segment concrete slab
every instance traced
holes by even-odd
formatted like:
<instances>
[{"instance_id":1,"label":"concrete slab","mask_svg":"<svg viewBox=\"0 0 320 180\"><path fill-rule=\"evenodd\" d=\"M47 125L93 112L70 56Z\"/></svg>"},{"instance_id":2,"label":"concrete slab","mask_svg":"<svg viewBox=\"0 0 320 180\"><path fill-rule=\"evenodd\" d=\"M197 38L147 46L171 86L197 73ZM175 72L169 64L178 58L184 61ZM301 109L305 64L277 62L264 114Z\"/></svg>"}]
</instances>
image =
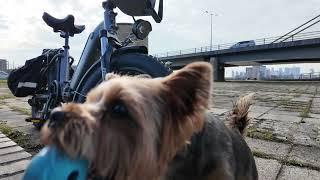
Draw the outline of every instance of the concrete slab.
<instances>
[{"instance_id":1,"label":"concrete slab","mask_svg":"<svg viewBox=\"0 0 320 180\"><path fill-rule=\"evenodd\" d=\"M17 116L18 114L18 116L22 114L15 112L11 110L12 111L9 111L1 112L1 116L3 119L12 117L13 116Z\"/></svg>"},{"instance_id":2,"label":"concrete slab","mask_svg":"<svg viewBox=\"0 0 320 180\"><path fill-rule=\"evenodd\" d=\"M320 126L320 119L318 118L304 118L303 120L308 123L311 124L317 125Z\"/></svg>"},{"instance_id":3,"label":"concrete slab","mask_svg":"<svg viewBox=\"0 0 320 180\"><path fill-rule=\"evenodd\" d=\"M245 139L249 146L252 151L258 153L262 153L277 159L282 159L288 154L290 147L288 144L274 142L256 139L246 137Z\"/></svg>"},{"instance_id":4,"label":"concrete slab","mask_svg":"<svg viewBox=\"0 0 320 180\"><path fill-rule=\"evenodd\" d=\"M319 119L320 122L320 114L309 113L310 118L314 118Z\"/></svg>"},{"instance_id":5,"label":"concrete slab","mask_svg":"<svg viewBox=\"0 0 320 180\"><path fill-rule=\"evenodd\" d=\"M0 164L7 163L14 161L20 160L28 158L32 157L30 156L32 155L26 152L16 152L14 153L0 156Z\"/></svg>"},{"instance_id":6,"label":"concrete slab","mask_svg":"<svg viewBox=\"0 0 320 180\"><path fill-rule=\"evenodd\" d=\"M254 105L250 107L250 112L261 113L265 113L271 110L272 108L273 107L269 107L261 106Z\"/></svg>"},{"instance_id":7,"label":"concrete slab","mask_svg":"<svg viewBox=\"0 0 320 180\"><path fill-rule=\"evenodd\" d=\"M1 107L0 111L1 113L6 112L11 112L12 110L6 106L5 105L1 105L0 107Z\"/></svg>"},{"instance_id":8,"label":"concrete slab","mask_svg":"<svg viewBox=\"0 0 320 180\"><path fill-rule=\"evenodd\" d=\"M18 173L20 174L15 174L15 175L3 178L0 180L18 180L22 179L24 174L22 173Z\"/></svg>"},{"instance_id":9,"label":"concrete slab","mask_svg":"<svg viewBox=\"0 0 320 180\"><path fill-rule=\"evenodd\" d=\"M0 176L8 175L16 173L22 173L26 168L30 162L30 160L21 160L23 161L19 161L4 165L0 166Z\"/></svg>"},{"instance_id":10,"label":"concrete slab","mask_svg":"<svg viewBox=\"0 0 320 180\"><path fill-rule=\"evenodd\" d=\"M257 131L270 134L275 138L282 141L291 141L291 137L294 129L296 129L297 124L295 123L290 123L283 121L272 120L266 119L262 119L256 128L257 130Z\"/></svg>"},{"instance_id":11,"label":"concrete slab","mask_svg":"<svg viewBox=\"0 0 320 180\"><path fill-rule=\"evenodd\" d=\"M296 112L288 111L281 110L277 108L275 109L273 109L268 112L268 114L280 115L295 116L296 116L296 117L300 115L300 112Z\"/></svg>"},{"instance_id":12,"label":"concrete slab","mask_svg":"<svg viewBox=\"0 0 320 180\"><path fill-rule=\"evenodd\" d=\"M20 121L25 119L27 116L26 115L22 115L14 113L11 114L13 115L8 116L3 118L3 120L8 121L6 122L13 121L20 120Z\"/></svg>"},{"instance_id":13,"label":"concrete slab","mask_svg":"<svg viewBox=\"0 0 320 180\"><path fill-rule=\"evenodd\" d=\"M265 113L261 112L249 111L248 117L249 116L251 118L258 118L260 117Z\"/></svg>"},{"instance_id":14,"label":"concrete slab","mask_svg":"<svg viewBox=\"0 0 320 180\"><path fill-rule=\"evenodd\" d=\"M301 102L307 103L311 100L309 99L312 99L312 96L301 96L299 97L294 98L290 101Z\"/></svg>"},{"instance_id":15,"label":"concrete slab","mask_svg":"<svg viewBox=\"0 0 320 180\"><path fill-rule=\"evenodd\" d=\"M273 160L260 158L255 158L255 160L257 167L259 178L259 179L264 180L276 180L276 177L281 167L281 165L277 160Z\"/></svg>"},{"instance_id":16,"label":"concrete slab","mask_svg":"<svg viewBox=\"0 0 320 180\"><path fill-rule=\"evenodd\" d=\"M0 143L5 142L11 141L9 138L5 137L1 138L0 139Z\"/></svg>"},{"instance_id":17,"label":"concrete slab","mask_svg":"<svg viewBox=\"0 0 320 180\"><path fill-rule=\"evenodd\" d=\"M302 118L297 116L292 116L286 115L274 114L268 113L264 115L259 118L260 119L267 119L281 121L289 122L293 122L297 123L301 121Z\"/></svg>"},{"instance_id":18,"label":"concrete slab","mask_svg":"<svg viewBox=\"0 0 320 180\"><path fill-rule=\"evenodd\" d=\"M294 146L292 150L289 154L288 161L294 161L299 162L307 166L311 166L315 167L320 168L320 148L314 147L310 147L298 145L299 146Z\"/></svg>"},{"instance_id":19,"label":"concrete slab","mask_svg":"<svg viewBox=\"0 0 320 180\"><path fill-rule=\"evenodd\" d=\"M318 171L305 168L296 167L292 166L284 166L280 175L278 179L279 180L319 180L320 178L320 172Z\"/></svg>"},{"instance_id":20,"label":"concrete slab","mask_svg":"<svg viewBox=\"0 0 320 180\"><path fill-rule=\"evenodd\" d=\"M5 148L0 149L0 157L2 155L16 152L23 151L23 150L24 149L19 146L15 146L11 147Z\"/></svg>"},{"instance_id":21,"label":"concrete slab","mask_svg":"<svg viewBox=\"0 0 320 180\"><path fill-rule=\"evenodd\" d=\"M23 171L25 170L29 163L32 155L26 152L20 147L16 145L17 144L12 141L8 141L10 142L4 142L0 143L0 179L9 179L7 180L14 179L21 179L23 175ZM5 138L0 138L3 139Z\"/></svg>"},{"instance_id":22,"label":"concrete slab","mask_svg":"<svg viewBox=\"0 0 320 180\"><path fill-rule=\"evenodd\" d=\"M7 123L6 124L13 128L23 127L26 126L30 125L30 122L25 122L25 119L21 119L19 120L11 121L7 121Z\"/></svg>"},{"instance_id":23,"label":"concrete slab","mask_svg":"<svg viewBox=\"0 0 320 180\"><path fill-rule=\"evenodd\" d=\"M214 114L219 115L221 115L231 110L229 109L215 108L210 108L210 110L209 111Z\"/></svg>"},{"instance_id":24,"label":"concrete slab","mask_svg":"<svg viewBox=\"0 0 320 180\"><path fill-rule=\"evenodd\" d=\"M319 136L320 127L319 125L311 124L307 122L305 123L301 123L293 133L292 138L293 136L293 143L296 144L307 146L316 146L320 148L320 141L317 140Z\"/></svg>"},{"instance_id":25,"label":"concrete slab","mask_svg":"<svg viewBox=\"0 0 320 180\"><path fill-rule=\"evenodd\" d=\"M12 146L16 146L17 144L15 142L11 141L7 142L4 142L0 143L0 149L3 148L11 147Z\"/></svg>"}]
</instances>

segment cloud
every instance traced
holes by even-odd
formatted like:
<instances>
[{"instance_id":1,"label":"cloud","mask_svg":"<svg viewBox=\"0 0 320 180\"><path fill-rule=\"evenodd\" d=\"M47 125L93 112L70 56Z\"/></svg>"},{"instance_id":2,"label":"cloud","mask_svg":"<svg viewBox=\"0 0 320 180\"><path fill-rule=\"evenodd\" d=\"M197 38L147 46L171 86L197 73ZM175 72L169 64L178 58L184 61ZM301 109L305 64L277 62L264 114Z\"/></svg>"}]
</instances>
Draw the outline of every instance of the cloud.
<instances>
[{"instance_id":1,"label":"cloud","mask_svg":"<svg viewBox=\"0 0 320 180\"><path fill-rule=\"evenodd\" d=\"M151 22L153 26L153 31L149 37L151 54L210 45L210 15L203 13L207 10L212 11L220 15L213 18L213 38L214 44L226 43L281 35L287 32L315 16L318 15L319 0L310 0L306 3L300 0L261 0L257 1L249 0L185 0L181 1L173 0L165 0L164 13L164 19L162 23L158 24L151 19L153 18L143 17ZM41 17L45 11L58 18L62 18L69 14L73 14L76 20L76 24L82 24L86 25L86 30L81 34L74 37L70 40L71 50L71 54L78 60L90 32L103 20L103 9L101 5L102 0L93 0L89 1L75 0L34 0L30 1L24 0L1 0L2 6L0 13L0 58L6 58L10 61L15 61L15 64L23 64L26 59L31 58L40 54L43 48L55 48L62 47L63 41L58 34L53 33L52 29L45 24ZM118 14L118 22L132 22L132 18L123 14L121 11L117 10ZM319 30L319 24L308 31Z\"/></svg>"}]
</instances>

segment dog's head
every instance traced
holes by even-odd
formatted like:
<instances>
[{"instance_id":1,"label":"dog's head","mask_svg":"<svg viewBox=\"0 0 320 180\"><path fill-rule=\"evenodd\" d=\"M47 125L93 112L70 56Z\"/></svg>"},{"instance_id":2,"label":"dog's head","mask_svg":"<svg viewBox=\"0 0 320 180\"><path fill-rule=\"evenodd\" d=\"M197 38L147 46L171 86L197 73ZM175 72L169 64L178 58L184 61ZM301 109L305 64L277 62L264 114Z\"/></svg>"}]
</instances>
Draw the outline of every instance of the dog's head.
<instances>
[{"instance_id":1,"label":"dog's head","mask_svg":"<svg viewBox=\"0 0 320 180\"><path fill-rule=\"evenodd\" d=\"M76 121L68 121L62 124L60 134L66 134L67 125L74 127L74 131L78 130L71 124L79 124L84 129L91 128L95 129L91 131L82 130L82 132L70 134L70 138L75 138L75 141L83 140L82 134L92 133L96 143L95 150L90 152L94 153L95 158L92 165L95 170L100 176L107 177L112 177L115 179L153 179L161 173L166 167L168 163L190 138L192 134L201 130L204 122L203 115L209 104L211 95L212 69L210 64L206 63L194 63L164 78L149 79L143 76L139 77L120 76L113 74L108 74L105 81L88 93L85 104L71 104L63 106L57 110L65 112L66 117L69 112L74 114L78 118L71 118Z\"/></svg>"},{"instance_id":2,"label":"dog's head","mask_svg":"<svg viewBox=\"0 0 320 180\"><path fill-rule=\"evenodd\" d=\"M69 104L64 104L60 107L54 109L51 114L48 122L42 127L40 135L40 139L43 144L48 145L55 145L66 153L73 158L83 158L92 161L94 157L94 152L96 145L96 134L95 130L97 125L94 117L99 116L97 107L86 104L81 104L67 103Z\"/></svg>"}]
</instances>

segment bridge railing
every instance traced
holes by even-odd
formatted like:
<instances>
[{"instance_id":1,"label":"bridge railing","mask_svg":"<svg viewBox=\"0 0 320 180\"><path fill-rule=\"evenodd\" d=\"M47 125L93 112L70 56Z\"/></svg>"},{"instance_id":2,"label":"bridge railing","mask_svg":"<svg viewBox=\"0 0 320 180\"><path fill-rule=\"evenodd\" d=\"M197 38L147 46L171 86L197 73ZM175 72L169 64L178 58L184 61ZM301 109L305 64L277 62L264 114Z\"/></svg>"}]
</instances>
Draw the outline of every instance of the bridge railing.
<instances>
[{"instance_id":1,"label":"bridge railing","mask_svg":"<svg viewBox=\"0 0 320 180\"><path fill-rule=\"evenodd\" d=\"M300 75L299 78L300 79L315 79L320 80L320 72L317 72L313 73L305 73Z\"/></svg>"},{"instance_id":2,"label":"bridge railing","mask_svg":"<svg viewBox=\"0 0 320 180\"><path fill-rule=\"evenodd\" d=\"M219 45L207 46L199 47L195 48L185 49L174 51L170 51L163 53L154 54L155 57L160 57L158 58L165 57L176 56L192 54L199 53L209 52L218 50L222 50L229 49L234 45L238 43L239 42L233 42L235 43L217 44ZM283 42L289 42L303 40L311 39L320 38L320 31L314 31L312 32L300 33L294 36L293 36L285 41ZM282 36L276 36L278 37L273 37L258 39L254 40L256 46L257 45L265 45L270 44L280 37ZM238 48L233 48L236 49Z\"/></svg>"}]
</instances>

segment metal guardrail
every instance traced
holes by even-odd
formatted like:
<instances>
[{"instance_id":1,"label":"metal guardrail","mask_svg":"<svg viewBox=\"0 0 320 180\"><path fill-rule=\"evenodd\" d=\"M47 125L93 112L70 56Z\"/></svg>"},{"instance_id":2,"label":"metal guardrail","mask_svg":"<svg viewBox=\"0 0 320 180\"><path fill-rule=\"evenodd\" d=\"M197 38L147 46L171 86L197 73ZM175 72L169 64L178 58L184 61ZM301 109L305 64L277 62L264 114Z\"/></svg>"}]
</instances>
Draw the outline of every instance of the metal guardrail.
<instances>
[{"instance_id":1,"label":"metal guardrail","mask_svg":"<svg viewBox=\"0 0 320 180\"><path fill-rule=\"evenodd\" d=\"M274 80L320 80L320 72L314 72L312 73L304 73L297 75L299 76L289 75L283 75L279 76L277 75L273 75L269 77L265 77L259 80L271 81ZM249 80L245 74L244 76L236 77L231 77L225 79L232 80ZM257 78L253 79L256 80L257 80ZM253 80L252 78L251 80Z\"/></svg>"},{"instance_id":2,"label":"metal guardrail","mask_svg":"<svg viewBox=\"0 0 320 180\"><path fill-rule=\"evenodd\" d=\"M184 55L199 53L205 52L209 52L218 50L222 50L229 49L238 42L233 42L235 43L228 43L224 44L214 45L212 47L208 46L187 49L175 51L171 51L164 53L160 53L152 55L159 58L163 57L166 57ZM320 31L314 31L312 32L300 33L282 42L291 42L295 41L311 39L320 38ZM272 44L275 40L280 39L278 38L282 36L278 36L276 37L272 37L254 40L255 42L255 46L262 45ZM237 49L239 48L235 48L233 49Z\"/></svg>"},{"instance_id":3,"label":"metal guardrail","mask_svg":"<svg viewBox=\"0 0 320 180\"><path fill-rule=\"evenodd\" d=\"M320 72L317 72L313 73L305 73L300 75L299 78L300 79L311 79L309 80L315 79L320 80Z\"/></svg>"}]
</instances>

